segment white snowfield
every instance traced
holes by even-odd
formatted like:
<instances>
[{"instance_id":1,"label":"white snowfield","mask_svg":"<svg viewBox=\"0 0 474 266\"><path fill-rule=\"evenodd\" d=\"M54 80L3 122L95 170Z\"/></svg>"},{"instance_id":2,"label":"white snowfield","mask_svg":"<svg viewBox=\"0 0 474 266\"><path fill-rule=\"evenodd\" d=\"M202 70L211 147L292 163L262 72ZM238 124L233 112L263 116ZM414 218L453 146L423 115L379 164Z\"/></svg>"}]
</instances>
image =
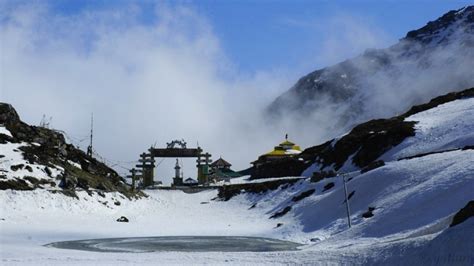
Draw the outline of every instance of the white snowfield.
<instances>
[{"instance_id":1,"label":"white snowfield","mask_svg":"<svg viewBox=\"0 0 474 266\"><path fill-rule=\"evenodd\" d=\"M12 137L11 132L8 130L2 125L0 125L0 134L2 134L6 135L10 137Z\"/></svg>"},{"instance_id":2,"label":"white snowfield","mask_svg":"<svg viewBox=\"0 0 474 266\"><path fill-rule=\"evenodd\" d=\"M416 136L406 139L405 141L382 156L381 159L388 161L415 155L432 152L461 148L474 144L474 98L468 98L454 101L443 104L437 107L408 117L405 121L417 121L416 127Z\"/></svg>"},{"instance_id":3,"label":"white snowfield","mask_svg":"<svg viewBox=\"0 0 474 266\"><path fill-rule=\"evenodd\" d=\"M213 200L217 195L216 189L188 195L180 191L147 190L148 198L130 201L117 193L107 193L104 198L95 193L91 197L85 192L78 192L80 200L43 190L25 191L0 190L0 256L2 265L76 265L171 264L252 265L256 264L277 265L305 264L310 265L474 265L474 217L450 228L453 215L474 198L474 149L456 149L474 144L472 133L474 122L474 99L461 99L412 116L408 120L418 121L416 136L407 140L384 155L386 165L363 174L354 171L347 185L351 212L352 227L348 228L341 177L328 178L313 184L307 179L298 180L295 185L260 194L243 193L225 201ZM304 244L298 251L251 253L247 252L236 253L200 252L104 253L58 249L42 246L53 241L132 236L174 236L178 235L231 236L260 236L288 240ZM397 158L442 150L449 151L403 160ZM316 190L312 195L295 202L292 198L311 189ZM269 217L289 206L291 210L284 216L273 219ZM374 208L372 218L361 217L370 207ZM128 224L114 221L122 215L130 219ZM324 190L329 183L334 183L334 187Z\"/></svg>"}]
</instances>

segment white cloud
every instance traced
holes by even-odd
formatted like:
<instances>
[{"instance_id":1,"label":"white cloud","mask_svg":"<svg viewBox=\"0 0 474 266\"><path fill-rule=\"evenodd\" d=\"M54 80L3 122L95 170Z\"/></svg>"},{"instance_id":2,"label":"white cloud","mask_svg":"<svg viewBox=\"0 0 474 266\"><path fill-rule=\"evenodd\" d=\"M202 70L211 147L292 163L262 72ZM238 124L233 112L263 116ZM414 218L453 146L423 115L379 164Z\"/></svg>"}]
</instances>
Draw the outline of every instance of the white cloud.
<instances>
[{"instance_id":1,"label":"white cloud","mask_svg":"<svg viewBox=\"0 0 474 266\"><path fill-rule=\"evenodd\" d=\"M362 53L368 48L382 48L387 46L394 41L393 38L386 33L373 22L366 18L366 19L360 17L347 14L339 14L327 20L328 21L321 30L325 40L319 48L317 60L323 65L332 65Z\"/></svg>"},{"instance_id":2,"label":"white cloud","mask_svg":"<svg viewBox=\"0 0 474 266\"><path fill-rule=\"evenodd\" d=\"M189 7L157 5L153 22L144 23L140 20L143 10L133 4L124 9L85 10L81 13L67 16L54 13L46 6L38 4L1 8L0 19L1 40L0 100L13 104L24 120L32 124L38 124L44 114L53 117L52 127L64 130L78 141L88 135L90 113L94 112L95 126L95 149L108 159L119 161L138 160L138 155L154 144L161 146L173 139L185 139L191 147L197 143L216 158L222 155L239 170L247 167L260 154L269 150L288 132L291 139L306 147L321 143L346 129L336 122L344 115L353 114L351 105L335 103L323 96L316 100L319 105L306 117L288 115L278 123L266 125L261 115L262 109L278 95L289 88L294 80L283 69L241 74L235 69L222 49L218 39L207 19ZM360 95L366 103L362 114L351 121L391 115L404 110L408 104L422 101L447 90L451 79L443 79L443 58L451 56L451 51L438 51L434 64L441 66L419 76L420 68L401 61L395 66L409 74L395 82L390 72L383 71L365 80L371 88ZM369 48L386 46L391 39L370 21L348 15L337 15L314 27L314 34L321 34L321 39L302 61L301 65L326 66L351 57ZM173 160L168 160L157 168L157 177L168 182L173 174ZM472 63L463 62L454 67L454 74L463 77L470 74ZM195 177L195 161L188 158L185 162L185 176ZM368 62L362 62L358 67L363 69ZM298 21L291 21L292 25L302 26ZM433 88L441 88L425 92L426 88ZM88 146L85 140L80 146Z\"/></svg>"},{"instance_id":3,"label":"white cloud","mask_svg":"<svg viewBox=\"0 0 474 266\"><path fill-rule=\"evenodd\" d=\"M16 8L2 17L2 100L13 104L26 122L37 124L44 113L53 117L52 125L81 139L88 133L90 112L95 114L96 150L109 159L127 161L138 159L138 155L156 142L158 147L175 138L185 138L192 147L197 142L216 157L221 155L233 163L238 170L249 166L249 162L280 139L284 132L269 132L260 122L260 110L279 92L288 87L288 81L277 73L263 72L250 76L241 76L232 68L208 22L193 10L185 7L158 6L156 12L156 23L148 24L139 23L140 9L134 6L126 10L87 11L71 16L63 16L51 13L47 6L27 6ZM172 175L172 161L158 168L158 175ZM195 176L195 161L187 160L185 176Z\"/></svg>"}]
</instances>

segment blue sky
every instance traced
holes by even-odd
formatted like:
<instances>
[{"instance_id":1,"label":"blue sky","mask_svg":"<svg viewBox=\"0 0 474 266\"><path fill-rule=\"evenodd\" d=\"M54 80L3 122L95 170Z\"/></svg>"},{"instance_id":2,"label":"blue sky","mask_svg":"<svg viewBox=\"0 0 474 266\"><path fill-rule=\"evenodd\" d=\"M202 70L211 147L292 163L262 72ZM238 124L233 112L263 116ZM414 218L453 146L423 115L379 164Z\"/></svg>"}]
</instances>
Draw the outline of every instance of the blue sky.
<instances>
[{"instance_id":1,"label":"blue sky","mask_svg":"<svg viewBox=\"0 0 474 266\"><path fill-rule=\"evenodd\" d=\"M384 41L378 44L379 48L392 44L405 35L407 31L424 26L426 22L437 18L449 10L457 9L473 3L470 1L448 1L444 0L422 1L321 1L254 1L244 0L216 1L208 0L204 1L167 1L166 4L171 6L180 5L188 6L207 19L219 41L225 53L238 70L244 73L273 69L296 69L300 71L308 71L336 62L317 59L319 48L334 29L327 29L331 19L339 16L350 17L357 21L361 21L363 26L376 29L384 36ZM49 2L54 11L63 14L73 15L86 10L95 10L115 8L124 8L132 3L141 7L143 23L151 23L155 20L154 8L164 2L148 1L89 1L85 0L75 1L60 0ZM347 56L353 56L361 50L355 49L334 60L343 59Z\"/></svg>"}]
</instances>

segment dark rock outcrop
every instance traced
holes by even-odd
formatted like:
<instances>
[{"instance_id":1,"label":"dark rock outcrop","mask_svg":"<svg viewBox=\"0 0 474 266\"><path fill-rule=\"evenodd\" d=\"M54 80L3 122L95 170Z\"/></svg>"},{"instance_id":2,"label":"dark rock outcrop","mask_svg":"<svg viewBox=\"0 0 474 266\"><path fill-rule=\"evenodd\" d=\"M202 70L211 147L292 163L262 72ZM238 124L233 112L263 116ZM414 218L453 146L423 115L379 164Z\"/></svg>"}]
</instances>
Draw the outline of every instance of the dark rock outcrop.
<instances>
[{"instance_id":1,"label":"dark rock outcrop","mask_svg":"<svg viewBox=\"0 0 474 266\"><path fill-rule=\"evenodd\" d=\"M474 216L474 201L470 201L470 202L458 212L457 212L453 218L452 223L450 224L450 228L451 227L455 226L461 223L470 218L473 218Z\"/></svg>"},{"instance_id":2,"label":"dark rock outcrop","mask_svg":"<svg viewBox=\"0 0 474 266\"><path fill-rule=\"evenodd\" d=\"M251 179L257 179L271 177L278 177L299 176L307 167L306 163L298 159L298 157L287 157L285 158L277 159L260 164L258 167L253 167L251 173Z\"/></svg>"},{"instance_id":3,"label":"dark rock outcrop","mask_svg":"<svg viewBox=\"0 0 474 266\"><path fill-rule=\"evenodd\" d=\"M373 211L376 209L373 207L368 207L368 210L362 214L362 217L365 218L369 218L374 216Z\"/></svg>"},{"instance_id":4,"label":"dark rock outcrop","mask_svg":"<svg viewBox=\"0 0 474 266\"><path fill-rule=\"evenodd\" d=\"M415 135L414 122L408 122L399 117L388 119L382 119L372 120L354 127L349 133L338 140L333 140L318 146L311 147L305 150L299 155L294 157L271 161L259 167L259 174L251 178L259 178L289 176L298 176L313 163L317 163L321 166L313 173L315 182L319 181L321 177L331 177L335 175L327 175L320 171L327 166L332 166L336 171L343 166L346 161L352 156L352 163L360 168L366 167L377 159L387 151L399 144L408 137Z\"/></svg>"},{"instance_id":5,"label":"dark rock outcrop","mask_svg":"<svg viewBox=\"0 0 474 266\"><path fill-rule=\"evenodd\" d=\"M419 42L426 44L432 44L433 42L437 42L434 44L445 44L450 41L449 36L441 36L445 34L444 30L454 25L458 28L462 28L468 33L474 33L474 27L471 26L474 22L474 6L469 6L459 10L453 10L448 12L436 20L428 22L425 26L419 29L408 32L404 40L411 40Z\"/></svg>"},{"instance_id":6,"label":"dark rock outcrop","mask_svg":"<svg viewBox=\"0 0 474 266\"><path fill-rule=\"evenodd\" d=\"M293 202L297 202L302 200L303 199L312 195L315 191L315 189L312 189L305 191L298 195L293 197L292 200Z\"/></svg>"},{"instance_id":7,"label":"dark rock outcrop","mask_svg":"<svg viewBox=\"0 0 474 266\"><path fill-rule=\"evenodd\" d=\"M274 219L279 218L283 216L289 212L292 208L291 206L288 206L283 209L277 212L270 217L270 219Z\"/></svg>"},{"instance_id":8,"label":"dark rock outcrop","mask_svg":"<svg viewBox=\"0 0 474 266\"><path fill-rule=\"evenodd\" d=\"M323 188L323 192L324 192L334 187L335 186L334 182L330 182L326 184Z\"/></svg>"},{"instance_id":9,"label":"dark rock outcrop","mask_svg":"<svg viewBox=\"0 0 474 266\"><path fill-rule=\"evenodd\" d=\"M338 174L336 172L332 171L317 171L313 173L310 180L312 182L318 182L326 178L334 177Z\"/></svg>"},{"instance_id":10,"label":"dark rock outcrop","mask_svg":"<svg viewBox=\"0 0 474 266\"><path fill-rule=\"evenodd\" d=\"M28 183L21 179L17 179L19 178L16 179L3 181L2 179L0 182L0 190L12 189L15 190L31 190L35 189L28 184Z\"/></svg>"},{"instance_id":11,"label":"dark rock outcrop","mask_svg":"<svg viewBox=\"0 0 474 266\"><path fill-rule=\"evenodd\" d=\"M388 119L382 119L372 120L361 124L353 128L350 133L335 141L336 144L328 146L318 153L313 153L311 148L304 151L301 155L302 157L314 160L321 164L321 169L327 166L333 165L335 170L341 168L351 155L352 157L352 163L361 168L366 167L380 156L393 147L401 143L406 138L415 135L414 126L416 122L407 122L399 117Z\"/></svg>"},{"instance_id":12,"label":"dark rock outcrop","mask_svg":"<svg viewBox=\"0 0 474 266\"><path fill-rule=\"evenodd\" d=\"M127 222L128 224L129 220L127 217L123 216L122 216L115 221L120 222Z\"/></svg>"},{"instance_id":13,"label":"dark rock outcrop","mask_svg":"<svg viewBox=\"0 0 474 266\"><path fill-rule=\"evenodd\" d=\"M248 183L242 184L226 185L219 187L218 194L218 199L226 201L239 194L243 192L248 193L263 193L269 190L276 190L281 186L285 186L293 185L301 179L279 179L281 180L276 180L258 183Z\"/></svg>"}]
</instances>

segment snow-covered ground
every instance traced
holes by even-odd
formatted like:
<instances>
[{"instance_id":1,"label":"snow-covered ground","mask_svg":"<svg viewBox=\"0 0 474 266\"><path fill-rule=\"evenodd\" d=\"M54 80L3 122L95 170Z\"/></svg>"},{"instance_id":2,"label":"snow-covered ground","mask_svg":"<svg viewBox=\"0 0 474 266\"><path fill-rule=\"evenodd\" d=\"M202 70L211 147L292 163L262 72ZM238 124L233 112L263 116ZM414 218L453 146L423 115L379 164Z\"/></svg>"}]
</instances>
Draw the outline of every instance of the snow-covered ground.
<instances>
[{"instance_id":1,"label":"snow-covered ground","mask_svg":"<svg viewBox=\"0 0 474 266\"><path fill-rule=\"evenodd\" d=\"M474 149L460 150L463 146L473 145L474 99L461 99L412 116L406 120L418 121L415 137L409 138L383 156L386 165L361 175L357 170L350 174L351 180L347 183L350 201L352 227L348 229L342 181L340 177L327 178L313 184L307 179L299 180L292 186L258 194L242 193L226 201L215 200L218 190L211 190L190 194L179 191L147 190L149 197L130 201L117 193L108 193L103 197L96 193L78 192L79 199L43 190L25 191L0 190L0 256L2 265L19 264L39 265L90 264L267 264L317 264L442 265L474 265L474 219L470 218L463 223L449 228L453 215L474 198ZM298 251L253 253L249 252L235 253L205 252L103 253L58 249L42 246L53 241L116 237L157 236L258 236L288 240L304 244ZM396 159L440 150L447 151L404 160ZM280 218L269 218L287 207L292 209ZM314 189L314 193L300 200L293 198ZM361 217L370 207L374 208L370 218ZM130 219L129 223L115 222L122 215ZM234 183L246 182L244 177Z\"/></svg>"},{"instance_id":2,"label":"snow-covered ground","mask_svg":"<svg viewBox=\"0 0 474 266\"><path fill-rule=\"evenodd\" d=\"M416 132L416 136L407 139L402 143L381 157L385 161L389 161L405 157L412 156L419 154L461 148L470 145L474 145L474 98L469 98L452 101L441 105L435 108L427 110L423 112L415 114L405 119L407 121L418 121L415 126Z\"/></svg>"},{"instance_id":3,"label":"snow-covered ground","mask_svg":"<svg viewBox=\"0 0 474 266\"><path fill-rule=\"evenodd\" d=\"M137 263L142 262L155 263L159 261L165 263L202 263L206 262L223 263L229 256L215 253L210 254L168 253L122 254L95 253L57 249L41 246L53 241L96 238L138 236L203 235L238 235L250 236L271 235L276 222L268 219L263 213L247 211L248 206L240 200L226 202L210 200L218 194L215 190L192 194L187 194L180 191L151 190L146 192L150 198L130 201L122 198L120 194L108 193L105 199L95 193L92 197L84 192L78 192L80 200L62 195L38 190L22 192L8 190L0 192L1 200L1 221L0 256L3 264L25 264L44 265L72 263L81 264L89 263L96 264ZM130 219L130 223L120 223L115 220L121 216L125 216ZM247 255L235 254L230 256L241 260L246 260ZM114 205L115 201L120 201L120 206ZM254 255L255 260L259 257Z\"/></svg>"},{"instance_id":4,"label":"snow-covered ground","mask_svg":"<svg viewBox=\"0 0 474 266\"><path fill-rule=\"evenodd\" d=\"M11 132L8 130L2 125L0 125L0 134L2 134L6 135L10 137L12 137Z\"/></svg>"},{"instance_id":5,"label":"snow-covered ground","mask_svg":"<svg viewBox=\"0 0 474 266\"><path fill-rule=\"evenodd\" d=\"M445 230L451 221L451 215L464 206L472 195L474 166L470 162L474 161L474 151L457 151L451 153L431 155L435 158L426 157L400 161L356 177L348 183L349 191L356 191L350 201L351 205L353 228L347 228L341 181L334 178L315 183L303 180L288 189L280 189L259 195L251 194L241 194L226 202L210 200L218 193L214 190L191 194L176 191L148 190L149 198L130 201L123 198L119 194L109 193L103 198L95 193L91 196L84 192L78 192L80 200L62 195L39 190L22 192L14 191L1 191L1 221L0 256L4 265L15 264L48 265L55 264L133 264L137 263L190 264L221 264L227 262L236 264L341 263L359 263L388 260L392 262L403 259L411 263L428 262L432 259L443 261L456 259L469 265L473 260L474 221ZM258 253L189 253L169 252L147 253L99 253L49 248L42 245L56 241L98 238L135 236L170 236L175 235L219 235L260 236L284 239L306 244L301 251ZM293 211L278 219L268 219L273 213L288 205L293 207ZM313 195L296 203L291 201L292 197L312 188L317 189ZM374 216L366 219L360 216L370 206L375 207ZM130 223L119 223L114 221L122 215L130 219ZM335 182L334 188L322 193L323 187L329 182ZM438 237L451 239L453 246L446 246L445 241L437 241ZM441 249L445 253L430 253L431 249ZM424 257L414 250L427 253ZM458 240L464 246L454 245ZM284 224L276 229L277 223ZM119 200L120 206L114 205Z\"/></svg>"}]
</instances>

